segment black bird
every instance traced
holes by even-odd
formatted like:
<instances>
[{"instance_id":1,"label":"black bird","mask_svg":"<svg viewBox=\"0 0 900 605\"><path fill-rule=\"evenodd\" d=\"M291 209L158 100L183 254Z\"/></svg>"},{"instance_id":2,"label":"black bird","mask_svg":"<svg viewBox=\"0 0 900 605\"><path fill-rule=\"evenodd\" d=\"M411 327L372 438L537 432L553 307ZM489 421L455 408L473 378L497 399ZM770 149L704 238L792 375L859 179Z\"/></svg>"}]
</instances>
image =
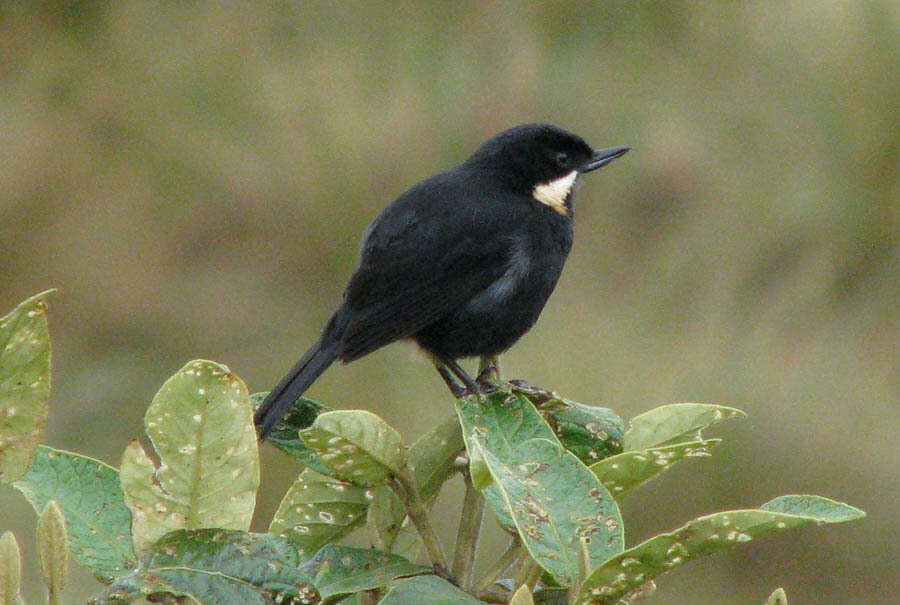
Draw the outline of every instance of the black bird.
<instances>
[{"instance_id":1,"label":"black bird","mask_svg":"<svg viewBox=\"0 0 900 605\"><path fill-rule=\"evenodd\" d=\"M301 395L337 358L348 363L398 339L411 338L432 355L436 367L456 396L481 388L455 361L471 356L494 357L509 348L536 322L561 273L573 239L572 197L577 179L583 173L600 168L629 151L625 146L594 151L582 138L549 124L518 125L489 139L467 161L416 184L385 208L365 232L359 265L344 292L343 301L325 327L320 338L263 401L254 418L261 438L265 438ZM457 384L454 374L465 386Z\"/></svg>"}]
</instances>

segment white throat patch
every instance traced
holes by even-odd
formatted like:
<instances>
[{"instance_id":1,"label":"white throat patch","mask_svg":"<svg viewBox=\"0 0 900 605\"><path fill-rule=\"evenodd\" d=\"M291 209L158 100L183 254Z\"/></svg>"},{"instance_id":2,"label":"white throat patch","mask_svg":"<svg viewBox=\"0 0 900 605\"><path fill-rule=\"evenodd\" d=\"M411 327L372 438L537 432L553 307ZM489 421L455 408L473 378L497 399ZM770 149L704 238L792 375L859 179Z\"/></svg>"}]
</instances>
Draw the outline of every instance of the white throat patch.
<instances>
[{"instance_id":1,"label":"white throat patch","mask_svg":"<svg viewBox=\"0 0 900 605\"><path fill-rule=\"evenodd\" d=\"M533 197L539 202L548 206L561 215L568 215L568 209L566 206L566 200L570 193L578 175L578 171L574 170L568 174L546 183L541 183L535 186L533 190Z\"/></svg>"}]
</instances>

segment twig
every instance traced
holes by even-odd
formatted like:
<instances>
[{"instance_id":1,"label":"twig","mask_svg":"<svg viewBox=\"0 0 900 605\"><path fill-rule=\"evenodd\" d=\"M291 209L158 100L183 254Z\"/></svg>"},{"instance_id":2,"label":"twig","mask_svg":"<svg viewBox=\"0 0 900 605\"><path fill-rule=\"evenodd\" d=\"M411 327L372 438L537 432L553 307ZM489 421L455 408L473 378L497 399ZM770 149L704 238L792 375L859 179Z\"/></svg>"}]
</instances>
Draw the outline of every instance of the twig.
<instances>
[{"instance_id":1,"label":"twig","mask_svg":"<svg viewBox=\"0 0 900 605\"><path fill-rule=\"evenodd\" d=\"M498 586L492 586L477 594L476 597L481 601L492 604L504 605L507 604L511 596L510 591Z\"/></svg>"},{"instance_id":2,"label":"twig","mask_svg":"<svg viewBox=\"0 0 900 605\"><path fill-rule=\"evenodd\" d=\"M460 519L456 547L452 567L452 573L463 589L468 590L472 589L473 571L477 545L484 513L485 501L479 490L474 487L468 469L464 469L462 473L466 488Z\"/></svg>"},{"instance_id":3,"label":"twig","mask_svg":"<svg viewBox=\"0 0 900 605\"><path fill-rule=\"evenodd\" d=\"M527 585L531 589L540 577L541 569L537 562L531 557L529 552L523 549L516 573L514 584L514 589L522 585Z\"/></svg>"},{"instance_id":4,"label":"twig","mask_svg":"<svg viewBox=\"0 0 900 605\"><path fill-rule=\"evenodd\" d=\"M450 578L440 544L427 516L427 512L415 486L408 468L405 467L388 483L404 504L406 511L421 537L436 574L446 578Z\"/></svg>"},{"instance_id":5,"label":"twig","mask_svg":"<svg viewBox=\"0 0 900 605\"><path fill-rule=\"evenodd\" d=\"M519 555L521 549L521 545L518 539L513 539L510 545L507 549L494 565L490 567L476 587L475 593L479 594L487 590L516 559Z\"/></svg>"}]
</instances>

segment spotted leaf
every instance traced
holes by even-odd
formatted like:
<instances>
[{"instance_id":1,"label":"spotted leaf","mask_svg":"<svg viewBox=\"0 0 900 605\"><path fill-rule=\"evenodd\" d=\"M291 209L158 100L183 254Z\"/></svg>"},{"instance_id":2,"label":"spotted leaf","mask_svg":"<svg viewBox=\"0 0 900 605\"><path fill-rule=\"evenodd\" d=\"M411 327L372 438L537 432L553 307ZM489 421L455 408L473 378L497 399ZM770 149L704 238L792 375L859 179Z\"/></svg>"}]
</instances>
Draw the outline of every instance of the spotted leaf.
<instances>
[{"instance_id":1,"label":"spotted leaf","mask_svg":"<svg viewBox=\"0 0 900 605\"><path fill-rule=\"evenodd\" d=\"M616 498L620 498L636 487L649 480L669 468L675 463L686 458L709 456L712 449L720 443L722 439L712 439L708 440L693 441L642 450L631 450L602 460L589 467L605 486Z\"/></svg>"},{"instance_id":2,"label":"spotted leaf","mask_svg":"<svg viewBox=\"0 0 900 605\"><path fill-rule=\"evenodd\" d=\"M671 532L658 535L621 553L594 569L583 584L576 603L599 605L617 603L638 592L656 577L690 560L707 555L730 546L755 540L784 530L809 524L833 523L854 520L864 516L863 510L819 496L782 496L763 505L758 509L726 511L700 517Z\"/></svg>"},{"instance_id":3,"label":"spotted leaf","mask_svg":"<svg viewBox=\"0 0 900 605\"><path fill-rule=\"evenodd\" d=\"M131 443L122 455L121 480L126 502L133 515L132 533L136 550L142 553L157 539L171 530L211 527L244 530L249 529L259 480L258 450L249 397L245 385L224 366L209 361L197 360L189 363L165 383L154 398L145 416L145 427L159 460L158 466L137 441Z\"/></svg>"},{"instance_id":4,"label":"spotted leaf","mask_svg":"<svg viewBox=\"0 0 900 605\"><path fill-rule=\"evenodd\" d=\"M658 407L632 418L629 429L623 437L625 450L639 450L681 442L702 439L701 431L711 425L726 419L746 416L744 412L738 409L720 405L696 403L678 403Z\"/></svg>"},{"instance_id":5,"label":"spotted leaf","mask_svg":"<svg viewBox=\"0 0 900 605\"><path fill-rule=\"evenodd\" d=\"M45 303L43 299L51 291L47 291L25 300L10 313L0 319L0 482L13 482L25 474L36 452L47 416L47 401L50 391L50 345Z\"/></svg>"},{"instance_id":6,"label":"spotted leaf","mask_svg":"<svg viewBox=\"0 0 900 605\"><path fill-rule=\"evenodd\" d=\"M70 452L40 446L29 472L13 485L23 494L39 515L51 500L56 500L64 515L71 553L78 562L88 567L100 578L108 579L133 566L136 558L133 550L130 529L131 515L124 503L117 470L101 461Z\"/></svg>"},{"instance_id":7,"label":"spotted leaf","mask_svg":"<svg viewBox=\"0 0 900 605\"><path fill-rule=\"evenodd\" d=\"M521 444L514 463L502 460L483 445L478 436L471 439L471 446L479 452L494 479L494 483L510 512L521 540L533 558L563 586L571 586L580 579L584 565L579 556L583 556L588 567L592 568L622 551L624 547L623 523L618 507L612 497L593 473L559 443L543 439L531 439Z\"/></svg>"},{"instance_id":8,"label":"spotted leaf","mask_svg":"<svg viewBox=\"0 0 900 605\"><path fill-rule=\"evenodd\" d=\"M385 481L390 475L399 471L405 462L405 451L399 433L378 416L370 412L362 410L342 410L323 413L317 416L312 426L300 432L304 442L333 475L361 486L371 486Z\"/></svg>"},{"instance_id":9,"label":"spotted leaf","mask_svg":"<svg viewBox=\"0 0 900 605\"><path fill-rule=\"evenodd\" d=\"M309 576L298 568L304 560L290 539L278 536L217 529L179 530L166 535L151 547L134 570L117 578L106 590L91 600L91 605L109 605L131 601L152 595L154 601L169 602L163 595L182 598L179 602L196 603L240 603L244 605L269 605L276 603L299 605L320 603L319 595Z\"/></svg>"},{"instance_id":10,"label":"spotted leaf","mask_svg":"<svg viewBox=\"0 0 900 605\"><path fill-rule=\"evenodd\" d=\"M319 473L308 467L302 471L282 500L269 527L269 532L289 536L301 547L312 552L350 532L365 521L367 509L373 492L370 488L363 488L349 482Z\"/></svg>"}]
</instances>

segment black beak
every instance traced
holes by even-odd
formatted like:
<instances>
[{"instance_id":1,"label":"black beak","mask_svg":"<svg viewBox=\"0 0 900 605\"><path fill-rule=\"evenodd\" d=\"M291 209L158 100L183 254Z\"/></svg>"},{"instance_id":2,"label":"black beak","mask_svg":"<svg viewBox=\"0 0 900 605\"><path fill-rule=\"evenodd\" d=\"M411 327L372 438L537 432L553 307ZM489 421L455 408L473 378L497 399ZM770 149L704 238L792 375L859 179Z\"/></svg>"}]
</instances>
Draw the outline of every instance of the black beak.
<instances>
[{"instance_id":1,"label":"black beak","mask_svg":"<svg viewBox=\"0 0 900 605\"><path fill-rule=\"evenodd\" d=\"M606 165L616 159L620 157L629 151L630 147L619 146L621 147L613 147L594 151L592 158L580 169L580 172L586 172L594 170Z\"/></svg>"}]
</instances>

